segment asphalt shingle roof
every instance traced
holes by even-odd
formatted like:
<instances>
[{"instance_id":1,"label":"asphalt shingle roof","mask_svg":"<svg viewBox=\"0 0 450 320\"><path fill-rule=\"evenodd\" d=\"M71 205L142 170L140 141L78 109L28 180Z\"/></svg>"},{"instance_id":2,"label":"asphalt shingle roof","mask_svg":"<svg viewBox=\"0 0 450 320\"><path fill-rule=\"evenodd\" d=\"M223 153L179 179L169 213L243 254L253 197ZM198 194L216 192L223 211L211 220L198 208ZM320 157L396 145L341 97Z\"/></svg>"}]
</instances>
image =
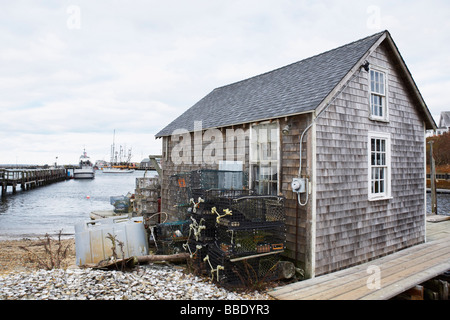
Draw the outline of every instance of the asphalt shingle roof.
<instances>
[{"instance_id":1,"label":"asphalt shingle roof","mask_svg":"<svg viewBox=\"0 0 450 320\"><path fill-rule=\"evenodd\" d=\"M191 132L194 131L194 121L202 121L202 129L222 127L280 117L315 110L325 98L384 33L384 31L365 38L326 52L257 76L215 89L159 132L156 137L169 136L177 129L185 129Z\"/></svg>"}]
</instances>

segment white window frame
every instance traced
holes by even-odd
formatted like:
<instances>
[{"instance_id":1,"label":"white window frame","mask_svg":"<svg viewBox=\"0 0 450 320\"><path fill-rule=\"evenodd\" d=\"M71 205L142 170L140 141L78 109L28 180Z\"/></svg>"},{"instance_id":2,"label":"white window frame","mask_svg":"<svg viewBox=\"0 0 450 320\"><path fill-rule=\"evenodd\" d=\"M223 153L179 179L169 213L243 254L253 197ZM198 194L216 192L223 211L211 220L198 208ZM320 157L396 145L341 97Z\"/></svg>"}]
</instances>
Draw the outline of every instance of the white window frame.
<instances>
[{"instance_id":1,"label":"white window frame","mask_svg":"<svg viewBox=\"0 0 450 320\"><path fill-rule=\"evenodd\" d=\"M368 199L371 201L380 200L391 199L391 138L389 133L377 132L369 132L368 135ZM383 168L383 178L384 182L383 187L383 192L374 192L375 183L377 182L380 183L381 179L379 175L377 180L373 175L373 170L379 168ZM385 141L385 151L372 150L372 139L377 139ZM378 159L376 155L382 155L384 152L384 159L385 163L376 163ZM372 153L374 153L375 159L375 164L372 163Z\"/></svg>"},{"instance_id":2,"label":"white window frame","mask_svg":"<svg viewBox=\"0 0 450 320\"><path fill-rule=\"evenodd\" d=\"M389 121L389 116L388 93L388 79L389 75L387 69L377 66L371 66L369 70L368 82L369 102L369 117L371 120L382 121ZM383 75L383 93L375 87L372 91L372 73L378 73ZM381 105L382 115L374 114L372 106L372 96L381 97Z\"/></svg>"},{"instance_id":3,"label":"white window frame","mask_svg":"<svg viewBox=\"0 0 450 320\"><path fill-rule=\"evenodd\" d=\"M277 143L276 152L277 152L276 159L267 160L267 162L276 161L277 163L276 167L277 173L277 178L276 182L277 186L276 190L277 194L276 195L280 194L280 168L281 160L280 162L281 150L280 127L278 120L272 122L268 121L252 124L250 128L249 155L249 189L252 190L255 188L255 184L254 167L260 165L261 160L258 161L259 154L256 153L263 151L261 149L255 148L253 141L255 132L254 132L253 128L258 126L272 123L276 123L276 139ZM273 183L273 179L272 181L268 183Z\"/></svg>"}]
</instances>

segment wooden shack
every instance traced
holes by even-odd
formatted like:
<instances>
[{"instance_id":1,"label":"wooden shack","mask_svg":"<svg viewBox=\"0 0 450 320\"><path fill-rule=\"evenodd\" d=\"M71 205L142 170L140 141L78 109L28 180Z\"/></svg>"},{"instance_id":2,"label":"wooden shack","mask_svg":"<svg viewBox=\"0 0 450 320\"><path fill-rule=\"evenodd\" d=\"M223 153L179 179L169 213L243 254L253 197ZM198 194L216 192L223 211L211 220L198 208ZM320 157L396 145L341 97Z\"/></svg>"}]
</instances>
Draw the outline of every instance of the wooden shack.
<instances>
[{"instance_id":1,"label":"wooden shack","mask_svg":"<svg viewBox=\"0 0 450 320\"><path fill-rule=\"evenodd\" d=\"M248 175L248 188L259 194L284 195L287 218L287 243L286 258L294 260L305 271L307 278L328 273L367 261L425 241L426 192L425 185L425 130L436 129L436 125L397 47L387 30L318 55L254 77L215 89L159 132L155 137L162 138L162 211L175 213L169 182L172 175L199 169L224 169L231 164ZM300 192L293 192L293 181L301 183Z\"/></svg>"}]
</instances>

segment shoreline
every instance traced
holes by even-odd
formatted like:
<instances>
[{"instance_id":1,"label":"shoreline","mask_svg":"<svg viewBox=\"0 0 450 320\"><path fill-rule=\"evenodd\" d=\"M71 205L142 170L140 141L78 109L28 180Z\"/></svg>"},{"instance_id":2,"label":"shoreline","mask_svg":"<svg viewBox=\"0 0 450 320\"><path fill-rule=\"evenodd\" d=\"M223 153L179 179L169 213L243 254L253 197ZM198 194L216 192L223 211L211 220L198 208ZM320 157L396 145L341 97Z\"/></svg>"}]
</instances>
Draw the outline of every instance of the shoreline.
<instances>
[{"instance_id":1,"label":"shoreline","mask_svg":"<svg viewBox=\"0 0 450 320\"><path fill-rule=\"evenodd\" d=\"M0 244L5 241L39 241L45 239L46 235L44 234L22 234L18 235L0 235ZM61 240L64 240L75 239L75 234L69 233L64 233L62 234L61 235ZM48 234L52 239L57 240L58 236L58 233L51 233L53 234Z\"/></svg>"},{"instance_id":2,"label":"shoreline","mask_svg":"<svg viewBox=\"0 0 450 320\"><path fill-rule=\"evenodd\" d=\"M36 260L36 256L42 259L46 257L44 242L45 242L45 236L36 236L36 239L27 238L17 239L0 239L0 275L24 271L33 271L39 269L39 265ZM65 238L61 237L61 245L68 248L66 258L61 261L63 266L69 267L76 264L75 247L75 237ZM57 249L57 237L53 236L50 236L53 247ZM22 247L27 249L28 250L22 249Z\"/></svg>"}]
</instances>

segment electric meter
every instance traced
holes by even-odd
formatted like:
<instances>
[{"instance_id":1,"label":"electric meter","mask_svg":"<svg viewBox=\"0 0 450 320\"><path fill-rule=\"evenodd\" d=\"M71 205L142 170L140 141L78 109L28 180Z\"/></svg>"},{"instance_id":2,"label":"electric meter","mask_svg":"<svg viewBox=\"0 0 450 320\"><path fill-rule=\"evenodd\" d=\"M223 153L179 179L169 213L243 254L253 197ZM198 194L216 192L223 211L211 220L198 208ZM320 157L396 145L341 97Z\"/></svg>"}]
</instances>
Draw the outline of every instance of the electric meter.
<instances>
[{"instance_id":1,"label":"electric meter","mask_svg":"<svg viewBox=\"0 0 450 320\"><path fill-rule=\"evenodd\" d=\"M305 178L293 178L292 182L291 183L292 191L296 193L305 193L306 191L306 187L307 179Z\"/></svg>"}]
</instances>

